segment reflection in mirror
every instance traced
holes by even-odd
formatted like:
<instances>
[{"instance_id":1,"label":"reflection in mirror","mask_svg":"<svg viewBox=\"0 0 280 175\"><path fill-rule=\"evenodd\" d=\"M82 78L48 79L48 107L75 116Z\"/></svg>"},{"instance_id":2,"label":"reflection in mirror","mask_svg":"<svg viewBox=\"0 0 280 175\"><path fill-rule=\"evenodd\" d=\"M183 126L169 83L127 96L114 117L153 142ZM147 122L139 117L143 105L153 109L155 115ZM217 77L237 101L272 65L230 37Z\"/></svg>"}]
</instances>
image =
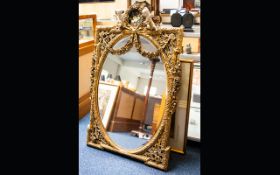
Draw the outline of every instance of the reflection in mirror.
<instances>
[{"instance_id":1,"label":"reflection in mirror","mask_svg":"<svg viewBox=\"0 0 280 175\"><path fill-rule=\"evenodd\" d=\"M136 50L136 48L132 48L130 51L123 55L116 56L109 53L103 65L100 77L98 91L98 98L99 110L103 125L112 141L122 148L127 149L135 149L141 147L149 141L156 132L160 124L164 109L166 93L166 74L160 58L154 62L140 55ZM155 51L156 48L147 40L141 37L141 41L145 48L150 51ZM115 49L122 47L128 40L126 37L117 43L114 48Z\"/></svg>"}]
</instances>

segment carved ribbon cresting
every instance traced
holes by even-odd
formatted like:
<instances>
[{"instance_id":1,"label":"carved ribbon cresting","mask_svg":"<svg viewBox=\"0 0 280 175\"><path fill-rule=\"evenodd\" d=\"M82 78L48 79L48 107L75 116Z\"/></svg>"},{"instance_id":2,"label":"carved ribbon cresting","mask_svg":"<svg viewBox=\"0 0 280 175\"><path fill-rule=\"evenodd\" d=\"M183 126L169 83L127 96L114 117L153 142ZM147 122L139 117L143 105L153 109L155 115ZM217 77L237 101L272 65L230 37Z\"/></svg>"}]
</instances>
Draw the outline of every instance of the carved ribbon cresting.
<instances>
[{"instance_id":1,"label":"carved ribbon cresting","mask_svg":"<svg viewBox=\"0 0 280 175\"><path fill-rule=\"evenodd\" d=\"M169 132L172 114L176 108L176 94L179 90L181 73L181 66L177 55L182 52L182 47L183 30L179 28L164 29L155 26L150 19L147 10L143 7L135 4L128 9L121 18L122 19L115 27L98 28L96 34L96 49L93 55L91 73L91 86L90 88L91 98L90 123L88 128L87 145L103 149L102 145L106 145L113 151L142 160L148 165L165 170L167 169L170 149L168 145ZM121 55L126 53L134 46L141 55L151 60L156 59L160 57L165 67L167 78L167 92L166 105L161 123L157 131L150 141L141 148L131 151L124 150L118 147L107 135L99 116L98 99L97 93L100 73L104 62L108 53L115 55ZM134 9L145 12L145 14L141 13L143 22L136 26L129 23L129 12ZM148 40L157 47L156 51L152 52L146 51L143 47L140 38L140 36ZM127 42L123 47L116 49L113 48L116 43L127 36L128 38Z\"/></svg>"}]
</instances>

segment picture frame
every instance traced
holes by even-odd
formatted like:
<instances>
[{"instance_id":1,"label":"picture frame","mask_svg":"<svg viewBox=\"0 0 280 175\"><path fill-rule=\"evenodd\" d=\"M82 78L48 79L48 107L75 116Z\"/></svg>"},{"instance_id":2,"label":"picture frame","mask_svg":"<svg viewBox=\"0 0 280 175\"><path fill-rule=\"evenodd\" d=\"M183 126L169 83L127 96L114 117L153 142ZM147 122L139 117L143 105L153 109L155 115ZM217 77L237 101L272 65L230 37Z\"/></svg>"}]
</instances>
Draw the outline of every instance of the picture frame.
<instances>
[{"instance_id":1,"label":"picture frame","mask_svg":"<svg viewBox=\"0 0 280 175\"><path fill-rule=\"evenodd\" d=\"M189 119L189 115L191 103L192 86L193 78L193 72L194 64L198 61L187 59L180 59L181 64L182 74L185 76L182 76L180 82L181 84L180 89L177 95L178 103L177 105L175 114L173 114L171 124L170 136L169 143L171 146L171 151L176 152L181 154L185 154L186 152L186 148L188 136Z\"/></svg>"},{"instance_id":2,"label":"picture frame","mask_svg":"<svg viewBox=\"0 0 280 175\"><path fill-rule=\"evenodd\" d=\"M98 103L100 114L101 119L102 117L102 123L107 130L110 119L115 103L118 94L119 88L119 87L120 86L103 82L101 82L99 83L98 92Z\"/></svg>"}]
</instances>

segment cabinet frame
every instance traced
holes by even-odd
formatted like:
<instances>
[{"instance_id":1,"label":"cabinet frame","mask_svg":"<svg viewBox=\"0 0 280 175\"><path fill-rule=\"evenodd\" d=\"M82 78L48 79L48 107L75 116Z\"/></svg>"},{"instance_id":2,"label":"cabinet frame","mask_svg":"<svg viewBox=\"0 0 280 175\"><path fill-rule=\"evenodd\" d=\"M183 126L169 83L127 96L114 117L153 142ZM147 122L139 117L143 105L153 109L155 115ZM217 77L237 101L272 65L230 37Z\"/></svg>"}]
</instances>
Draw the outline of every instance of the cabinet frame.
<instances>
[{"instance_id":1,"label":"cabinet frame","mask_svg":"<svg viewBox=\"0 0 280 175\"><path fill-rule=\"evenodd\" d=\"M93 29L93 33L94 39L92 40L81 43L79 43L79 56L81 56L91 52L93 52L94 49L95 37L96 30L97 20L96 14L90 14L88 15L81 15L79 16L79 20L84 19L92 18L93 24L92 23Z\"/></svg>"}]
</instances>

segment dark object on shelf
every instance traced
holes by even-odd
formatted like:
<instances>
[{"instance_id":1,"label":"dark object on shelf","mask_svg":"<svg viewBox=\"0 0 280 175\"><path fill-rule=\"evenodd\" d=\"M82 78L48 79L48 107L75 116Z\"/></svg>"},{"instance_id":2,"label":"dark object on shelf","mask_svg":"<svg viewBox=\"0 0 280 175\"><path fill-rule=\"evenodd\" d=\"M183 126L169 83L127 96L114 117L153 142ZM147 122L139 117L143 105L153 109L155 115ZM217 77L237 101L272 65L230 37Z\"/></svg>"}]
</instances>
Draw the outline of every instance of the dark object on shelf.
<instances>
[{"instance_id":1,"label":"dark object on shelf","mask_svg":"<svg viewBox=\"0 0 280 175\"><path fill-rule=\"evenodd\" d=\"M179 12L181 13L177 12L172 14L171 19L171 25L174 27L181 27L179 26L183 25L185 29L184 31L188 32L192 32L195 30L192 30L192 26L194 25L194 16L188 11L184 12Z\"/></svg>"},{"instance_id":2,"label":"dark object on shelf","mask_svg":"<svg viewBox=\"0 0 280 175\"><path fill-rule=\"evenodd\" d=\"M116 75L116 78L115 76L114 80L119 81L121 81L121 79L120 75Z\"/></svg>"},{"instance_id":3,"label":"dark object on shelf","mask_svg":"<svg viewBox=\"0 0 280 175\"><path fill-rule=\"evenodd\" d=\"M105 81L105 75L101 75L101 81Z\"/></svg>"},{"instance_id":4,"label":"dark object on shelf","mask_svg":"<svg viewBox=\"0 0 280 175\"><path fill-rule=\"evenodd\" d=\"M187 54L191 54L192 53L191 49L191 45L189 44L187 44L186 47L186 52Z\"/></svg>"},{"instance_id":5,"label":"dark object on shelf","mask_svg":"<svg viewBox=\"0 0 280 175\"><path fill-rule=\"evenodd\" d=\"M182 17L182 23L185 28L192 28L192 27L194 23L194 16L189 12L185 13Z\"/></svg>"},{"instance_id":6,"label":"dark object on shelf","mask_svg":"<svg viewBox=\"0 0 280 175\"><path fill-rule=\"evenodd\" d=\"M171 17L171 25L174 27L180 27L182 24L182 17L180 13L176 12L177 13L173 13Z\"/></svg>"}]
</instances>

